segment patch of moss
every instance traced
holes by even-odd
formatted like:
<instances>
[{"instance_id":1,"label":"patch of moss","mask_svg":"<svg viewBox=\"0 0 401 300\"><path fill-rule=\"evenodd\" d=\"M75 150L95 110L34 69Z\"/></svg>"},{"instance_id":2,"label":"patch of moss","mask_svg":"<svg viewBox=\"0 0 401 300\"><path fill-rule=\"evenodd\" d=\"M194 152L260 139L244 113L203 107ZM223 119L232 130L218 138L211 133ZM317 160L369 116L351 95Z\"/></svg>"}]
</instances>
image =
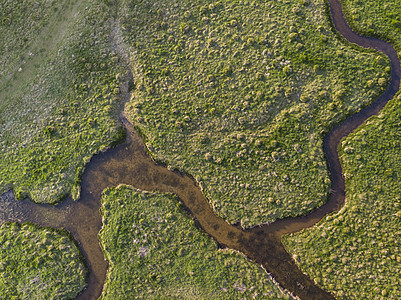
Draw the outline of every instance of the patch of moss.
<instances>
[{"instance_id":1,"label":"patch of moss","mask_svg":"<svg viewBox=\"0 0 401 300\"><path fill-rule=\"evenodd\" d=\"M113 24L108 21L115 11L101 1L46 1L40 4L32 1L15 1L11 3L0 1L6 7L7 17L13 20L11 25L18 29L9 34L2 45L4 49L13 49L13 53L26 57L15 67L12 59L8 60L9 51L1 51L0 61L14 70L11 77L6 74L0 75L0 192L13 187L18 198L29 197L36 202L54 203L72 192L76 199L79 195L79 183L81 171L94 153L107 149L114 141L122 139L117 119L118 110L121 106L121 94L120 87L125 80L123 65L119 61L119 55L113 44ZM27 23L34 27L26 31L20 29ZM26 43L18 43L22 39L26 39ZM7 36L5 31L0 36Z\"/></svg>"},{"instance_id":2,"label":"patch of moss","mask_svg":"<svg viewBox=\"0 0 401 300\"><path fill-rule=\"evenodd\" d=\"M241 254L228 250L219 250L216 243L196 226L193 220L186 215L181 208L175 196L167 194L160 194L142 193L126 186L106 190L102 198L103 227L99 235L105 255L110 264L105 285L101 299L113 299L117 298L132 299L169 299L173 298L192 299L237 299L242 298L289 299L289 296L281 291L261 268L248 260Z\"/></svg>"},{"instance_id":3,"label":"patch of moss","mask_svg":"<svg viewBox=\"0 0 401 300\"><path fill-rule=\"evenodd\" d=\"M1 298L6 299L71 299L77 296L83 289L86 285L87 270L84 264L78 248L66 232L41 227L28 223L20 225L16 223L5 223L0 228L0 290Z\"/></svg>"}]
</instances>

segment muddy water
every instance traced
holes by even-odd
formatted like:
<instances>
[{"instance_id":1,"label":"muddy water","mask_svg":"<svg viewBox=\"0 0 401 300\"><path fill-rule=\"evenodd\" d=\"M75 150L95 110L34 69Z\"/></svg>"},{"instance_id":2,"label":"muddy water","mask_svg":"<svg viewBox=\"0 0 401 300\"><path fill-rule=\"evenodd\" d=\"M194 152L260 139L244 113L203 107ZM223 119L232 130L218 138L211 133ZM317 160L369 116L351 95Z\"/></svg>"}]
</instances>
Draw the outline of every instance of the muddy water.
<instances>
[{"instance_id":1,"label":"muddy water","mask_svg":"<svg viewBox=\"0 0 401 300\"><path fill-rule=\"evenodd\" d=\"M94 157L88 165L83 175L81 197L77 203L69 199L57 206L36 205L28 200L16 201L11 191L0 196L0 223L7 221L29 222L68 230L78 242L87 261L90 273L88 286L77 299L96 299L101 293L107 269L107 265L97 239L97 235L102 225L101 218L99 213L101 192L106 188L120 184L128 184L142 190L168 192L176 194L205 231L215 239L220 245L241 251L254 261L264 266L283 287L302 299L335 299L332 295L320 289L305 275L300 271L281 243L281 236L286 233L295 232L314 225L327 214L340 209L344 202L345 190L344 180L338 157L337 148L341 138L345 137L370 116L379 112L388 100L392 98L399 88L401 70L400 63L392 46L377 39L360 37L350 30L343 17L338 0L329 0L335 28L348 40L365 47L373 48L386 54L390 58L392 68L391 83L386 92L371 105L331 130L324 140L324 148L332 179L332 192L327 203L305 217L283 219L268 225L245 230L229 224L215 215L196 182L188 176L174 172L154 163L148 155L141 138L122 115L121 120L127 129L127 139L126 143Z\"/></svg>"}]
</instances>

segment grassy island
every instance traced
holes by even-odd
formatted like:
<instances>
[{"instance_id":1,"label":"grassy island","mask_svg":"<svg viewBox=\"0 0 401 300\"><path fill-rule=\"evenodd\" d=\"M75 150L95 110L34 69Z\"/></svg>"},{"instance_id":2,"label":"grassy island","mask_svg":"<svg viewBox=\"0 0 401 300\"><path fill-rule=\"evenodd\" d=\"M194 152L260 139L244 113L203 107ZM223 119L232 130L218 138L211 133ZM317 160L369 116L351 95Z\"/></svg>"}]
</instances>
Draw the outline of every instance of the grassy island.
<instances>
[{"instance_id":1,"label":"grassy island","mask_svg":"<svg viewBox=\"0 0 401 300\"><path fill-rule=\"evenodd\" d=\"M193 220L186 215L176 197L168 194L142 193L126 186L108 189L102 197L102 214L104 218L104 226L100 234L100 238L106 257L110 264L102 299L169 299L173 298L188 299L260 299L290 299L290 297L282 292L267 275L263 269L246 259L242 254L229 250L219 250L216 243L196 226Z\"/></svg>"},{"instance_id":2,"label":"grassy island","mask_svg":"<svg viewBox=\"0 0 401 300\"><path fill-rule=\"evenodd\" d=\"M0 298L5 299L72 299L80 293L86 285L86 279L87 271L78 248L66 232L41 227L31 224L25 224L21 225L14 223L5 223L0 228Z\"/></svg>"}]
</instances>

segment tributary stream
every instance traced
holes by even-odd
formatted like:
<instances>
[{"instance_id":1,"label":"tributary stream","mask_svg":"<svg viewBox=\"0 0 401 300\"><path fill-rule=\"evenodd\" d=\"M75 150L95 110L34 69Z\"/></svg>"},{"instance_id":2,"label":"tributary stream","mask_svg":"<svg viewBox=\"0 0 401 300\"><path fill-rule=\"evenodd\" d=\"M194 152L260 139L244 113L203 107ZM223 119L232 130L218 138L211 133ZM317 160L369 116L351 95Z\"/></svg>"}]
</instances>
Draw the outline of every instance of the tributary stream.
<instances>
[{"instance_id":1,"label":"tributary stream","mask_svg":"<svg viewBox=\"0 0 401 300\"><path fill-rule=\"evenodd\" d=\"M35 204L28 200L16 201L11 191L0 196L0 224L8 221L27 222L68 230L78 242L86 260L90 272L88 286L76 299L95 299L100 296L106 275L107 265L97 237L98 233L102 226L102 220L99 211L101 194L104 189L121 184L131 185L140 190L167 192L176 194L197 221L201 228L216 240L221 246L238 250L257 263L263 266L276 280L280 285L302 299L334 299L333 295L317 287L311 279L302 273L292 258L286 251L281 242L281 236L314 225L326 215L340 209L345 202L345 185L337 150L340 141L372 115L377 114L399 89L401 71L400 63L395 50L391 45L378 39L361 37L353 32L346 23L338 0L327 0L330 5L332 17L335 27L347 40L360 46L376 49L388 56L391 62L391 82L388 88L373 104L347 119L342 123L332 129L324 139L324 149L332 179L332 186L328 202L307 216L280 220L272 223L245 230L229 224L215 215L197 183L189 176L175 172L155 163L149 156L140 137L129 122L121 115L121 120L128 131L126 143L94 156L87 166L82 178L80 201L73 201L70 197L57 206Z\"/></svg>"}]
</instances>

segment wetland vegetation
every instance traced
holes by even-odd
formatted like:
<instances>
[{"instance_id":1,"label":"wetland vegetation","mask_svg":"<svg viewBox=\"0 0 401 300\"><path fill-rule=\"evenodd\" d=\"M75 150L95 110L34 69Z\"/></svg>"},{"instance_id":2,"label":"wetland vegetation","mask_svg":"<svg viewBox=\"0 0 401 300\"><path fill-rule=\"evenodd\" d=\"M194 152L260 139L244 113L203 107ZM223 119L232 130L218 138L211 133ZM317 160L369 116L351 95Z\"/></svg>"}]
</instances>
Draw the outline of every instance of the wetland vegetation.
<instances>
[{"instance_id":1,"label":"wetland vegetation","mask_svg":"<svg viewBox=\"0 0 401 300\"><path fill-rule=\"evenodd\" d=\"M330 182L322 149L323 137L330 127L370 102L386 87L390 71L387 60L376 53L364 51L340 42L330 26L324 1L288 1L262 2L254 1L224 1L209 3L203 1L179 2L164 1L126 2L119 21L128 44L132 47L131 60L134 67L136 86L133 97L126 110L130 118L145 136L149 150L155 159L192 175L200 183L214 210L231 223L238 221L245 227L273 221L278 218L306 214L326 201Z\"/></svg>"},{"instance_id":2,"label":"wetland vegetation","mask_svg":"<svg viewBox=\"0 0 401 300\"><path fill-rule=\"evenodd\" d=\"M142 299L178 298L183 299L290 299L289 295L282 292L259 266L251 262L241 254L231 250L225 250L219 249L217 243L196 226L193 219L186 215L178 198L170 194L142 193L126 185L106 190L102 198L102 212L104 224L99 236L106 257L110 264L104 289L101 299L131 299L135 298Z\"/></svg>"},{"instance_id":3,"label":"wetland vegetation","mask_svg":"<svg viewBox=\"0 0 401 300\"><path fill-rule=\"evenodd\" d=\"M343 141L340 150L346 181L346 204L341 211L326 218L320 225L291 236L287 236L284 240L288 250L292 253L302 269L322 287L332 292L340 299L397 299L401 294L401 290L399 285L401 270L401 247L400 243L401 233L401 204L399 180L401 176L400 168L401 164L399 126L401 119L400 103L401 97L397 98L390 102L379 116L371 118L360 128Z\"/></svg>"},{"instance_id":4,"label":"wetland vegetation","mask_svg":"<svg viewBox=\"0 0 401 300\"><path fill-rule=\"evenodd\" d=\"M70 193L77 199L82 170L93 154L105 149L122 136L115 116L121 108L120 86L126 79L126 67L120 61L113 38L113 29L122 30L135 79L133 96L125 111L145 137L149 151L155 159L194 176L216 212L231 223L240 221L242 226L251 226L285 217L307 214L326 200L330 183L322 148L323 136L332 126L369 103L387 86L390 71L388 61L377 53L362 50L340 40L329 24L325 1L222 1L216 2L194 1L41 1L0 1L0 158L0 193L13 188L20 199L28 196L36 202L55 203ZM285 238L285 243L303 270L321 286L341 298L391 297L400 295L398 283L401 262L398 242L401 213L398 182L400 165L398 135L400 96L377 117L371 119L342 143L340 151L347 184L347 204L341 212L328 217L317 227ZM201 297L286 297L262 270L236 252L219 250L216 243L200 231L183 212L174 195L144 194L127 187L108 189L103 198L104 229L101 234L102 246L111 265L102 297L179 296L183 294ZM85 271L76 248L65 234L32 225L5 224L0 230L2 253L1 262L4 296L23 297L25 292L40 297L71 298L82 289ZM383 3L343 0L352 25L360 32L383 37L393 42L400 52L399 2L390 0ZM59 284L49 289L45 277L60 273L58 267L80 271L62 274ZM15 257L32 255L24 249L46 254L17 264ZM21 284L16 288L8 283L10 279ZM38 262L43 262L44 269L38 269Z\"/></svg>"},{"instance_id":5,"label":"wetland vegetation","mask_svg":"<svg viewBox=\"0 0 401 300\"><path fill-rule=\"evenodd\" d=\"M401 116L401 97L399 93L377 116L372 117L340 143L339 150L346 183L346 204L341 211L326 218L316 227L308 229L284 239L287 248L294 256L302 270L324 288L332 292L340 299L359 299L363 298L386 299L398 299L401 295L401 290L399 286L401 267L400 245L401 211L400 187L399 183L401 162L400 158L399 131ZM400 2L388 0L383 2L342 0L351 24L362 34L378 36L393 42L396 49L401 50L400 40L401 34L398 19L401 14Z\"/></svg>"},{"instance_id":6,"label":"wetland vegetation","mask_svg":"<svg viewBox=\"0 0 401 300\"><path fill-rule=\"evenodd\" d=\"M0 193L13 188L18 198L30 197L35 202L54 203L72 192L78 199L80 175L85 165L93 154L110 146L118 138L119 132L116 116L120 101L119 84L123 76L119 73L122 69L118 62L117 54L113 51L110 39L111 24L107 20L112 10L101 1L44 1L40 2L26 1L1 1L1 16L2 24L0 32L2 43L0 51L2 71L0 78ZM26 26L31 29L23 30Z\"/></svg>"},{"instance_id":7,"label":"wetland vegetation","mask_svg":"<svg viewBox=\"0 0 401 300\"><path fill-rule=\"evenodd\" d=\"M76 244L71 239L68 233L64 231L57 231L53 229L40 227L29 223L21 225L14 223L5 223L0 228L0 298L5 299L70 299L75 297L86 285L87 270Z\"/></svg>"},{"instance_id":8,"label":"wetland vegetation","mask_svg":"<svg viewBox=\"0 0 401 300\"><path fill-rule=\"evenodd\" d=\"M400 38L401 34L401 2L396 0L375 1L341 0L348 23L358 32L365 35L378 37L391 42L398 51L401 51L401 42Z\"/></svg>"}]
</instances>

